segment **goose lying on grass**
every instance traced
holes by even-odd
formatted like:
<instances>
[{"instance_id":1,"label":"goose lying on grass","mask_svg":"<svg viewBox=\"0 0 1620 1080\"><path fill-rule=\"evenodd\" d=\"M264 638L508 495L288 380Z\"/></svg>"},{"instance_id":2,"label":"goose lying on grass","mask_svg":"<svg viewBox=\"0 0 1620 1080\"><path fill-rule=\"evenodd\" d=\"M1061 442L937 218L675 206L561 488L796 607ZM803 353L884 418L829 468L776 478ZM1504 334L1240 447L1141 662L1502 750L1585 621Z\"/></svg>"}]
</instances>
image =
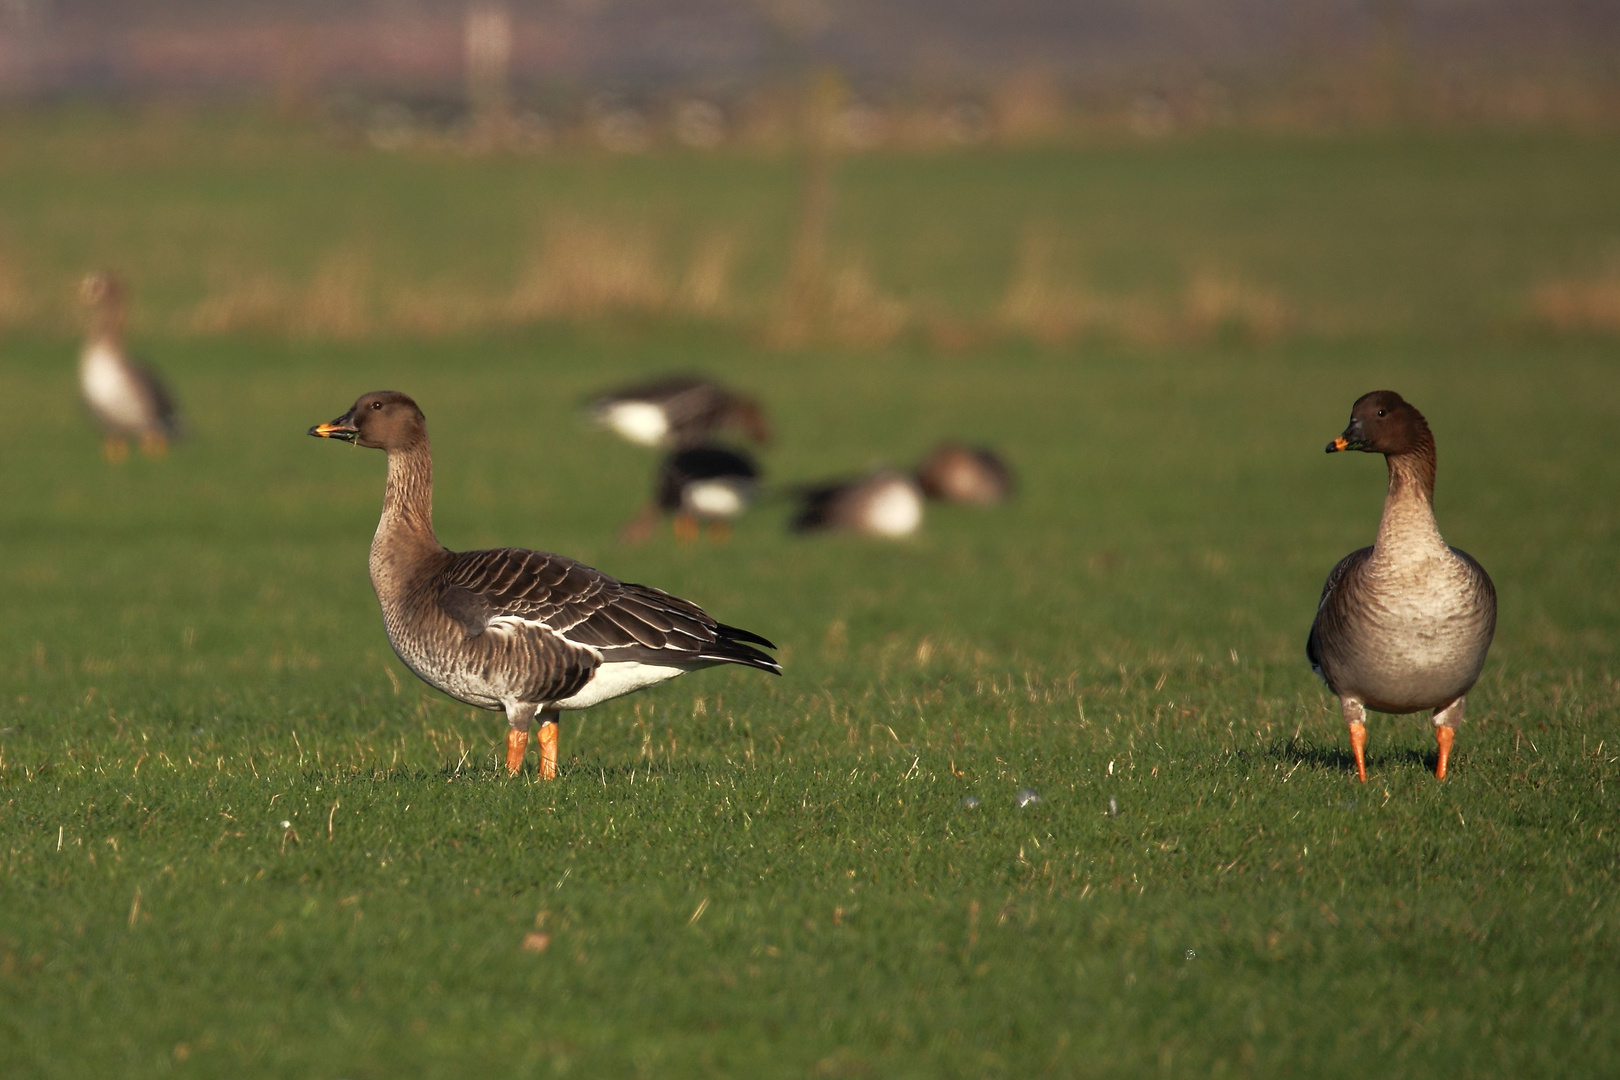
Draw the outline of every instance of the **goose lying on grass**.
<instances>
[{"instance_id":1,"label":"goose lying on grass","mask_svg":"<svg viewBox=\"0 0 1620 1080\"><path fill-rule=\"evenodd\" d=\"M623 582L563 556L515 548L452 553L438 542L432 524L432 459L424 415L410 397L394 391L366 393L340 418L310 428L309 434L387 451L387 478L382 516L370 550L370 572L391 645L407 667L428 684L469 705L505 712L509 726L506 767L513 775L521 771L533 722L540 719L540 777L551 780L557 773L559 712L584 708L701 668L732 662L780 674L780 664L756 647L775 648L766 638L714 620L695 604L651 587Z\"/></svg>"}]
</instances>

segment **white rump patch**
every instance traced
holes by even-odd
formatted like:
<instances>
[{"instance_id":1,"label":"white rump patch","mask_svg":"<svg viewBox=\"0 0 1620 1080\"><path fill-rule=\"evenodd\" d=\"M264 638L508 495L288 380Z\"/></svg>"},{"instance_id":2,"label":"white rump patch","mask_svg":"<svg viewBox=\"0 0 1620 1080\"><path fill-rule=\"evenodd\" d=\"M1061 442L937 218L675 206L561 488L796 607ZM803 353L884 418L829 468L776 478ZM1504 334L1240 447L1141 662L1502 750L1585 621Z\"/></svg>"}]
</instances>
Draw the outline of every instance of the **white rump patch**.
<instances>
[{"instance_id":1,"label":"white rump patch","mask_svg":"<svg viewBox=\"0 0 1620 1080\"><path fill-rule=\"evenodd\" d=\"M870 531L879 535L897 537L910 535L921 524L923 509L922 499L916 488L908 482L897 479L874 493L867 505L866 524Z\"/></svg>"},{"instance_id":2,"label":"white rump patch","mask_svg":"<svg viewBox=\"0 0 1620 1080\"><path fill-rule=\"evenodd\" d=\"M693 668L684 666L667 666L625 661L605 663L599 666L588 683L572 697L549 703L548 708L575 710L587 708L604 701L671 679Z\"/></svg>"},{"instance_id":3,"label":"white rump patch","mask_svg":"<svg viewBox=\"0 0 1620 1080\"><path fill-rule=\"evenodd\" d=\"M696 481L686 486L683 493L684 501L691 511L702 516L729 518L739 516L746 508L747 503L743 492L736 483L722 480Z\"/></svg>"},{"instance_id":4,"label":"white rump patch","mask_svg":"<svg viewBox=\"0 0 1620 1080\"><path fill-rule=\"evenodd\" d=\"M624 438L639 445L657 446L665 439L669 430L668 419L662 407L645 402L628 401L607 405L600 414L600 422Z\"/></svg>"}]
</instances>

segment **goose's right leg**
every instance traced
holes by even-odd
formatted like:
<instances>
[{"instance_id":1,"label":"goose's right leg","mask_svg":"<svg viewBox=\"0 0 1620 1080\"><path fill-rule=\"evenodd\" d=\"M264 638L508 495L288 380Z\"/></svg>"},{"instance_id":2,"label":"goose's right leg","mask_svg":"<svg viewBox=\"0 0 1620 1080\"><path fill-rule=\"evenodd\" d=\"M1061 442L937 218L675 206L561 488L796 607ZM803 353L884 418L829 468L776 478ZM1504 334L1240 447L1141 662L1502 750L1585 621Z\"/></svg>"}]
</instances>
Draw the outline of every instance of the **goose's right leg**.
<instances>
[{"instance_id":1,"label":"goose's right leg","mask_svg":"<svg viewBox=\"0 0 1620 1080\"><path fill-rule=\"evenodd\" d=\"M539 775L541 779L550 780L556 779L558 768L559 736L559 711L541 712L539 734L540 750Z\"/></svg>"},{"instance_id":2,"label":"goose's right leg","mask_svg":"<svg viewBox=\"0 0 1620 1080\"><path fill-rule=\"evenodd\" d=\"M122 437L110 434L105 437L103 444L103 455L110 464L119 465L129 457L129 447L127 441Z\"/></svg>"},{"instance_id":3,"label":"goose's right leg","mask_svg":"<svg viewBox=\"0 0 1620 1080\"><path fill-rule=\"evenodd\" d=\"M537 706L516 702L509 702L504 705L509 725L507 744L506 769L510 775L518 775L522 770L530 735L530 730Z\"/></svg>"},{"instance_id":4,"label":"goose's right leg","mask_svg":"<svg viewBox=\"0 0 1620 1080\"><path fill-rule=\"evenodd\" d=\"M1360 782L1366 783L1365 755L1366 733L1364 704L1360 701L1351 697L1341 698L1342 713L1348 725L1350 741Z\"/></svg>"}]
</instances>

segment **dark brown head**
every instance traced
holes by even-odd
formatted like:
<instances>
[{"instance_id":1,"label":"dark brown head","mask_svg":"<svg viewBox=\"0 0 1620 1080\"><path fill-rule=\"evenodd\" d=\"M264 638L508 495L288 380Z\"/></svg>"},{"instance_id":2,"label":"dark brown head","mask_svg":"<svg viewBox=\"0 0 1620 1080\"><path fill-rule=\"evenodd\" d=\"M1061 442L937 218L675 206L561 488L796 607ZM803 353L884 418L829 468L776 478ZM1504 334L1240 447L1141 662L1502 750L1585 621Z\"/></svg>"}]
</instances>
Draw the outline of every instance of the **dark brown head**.
<instances>
[{"instance_id":1,"label":"dark brown head","mask_svg":"<svg viewBox=\"0 0 1620 1080\"><path fill-rule=\"evenodd\" d=\"M1341 435L1326 446L1327 453L1355 450L1388 455L1402 455L1433 447L1433 439L1426 421L1421 413L1393 391L1376 391L1364 395L1355 402L1348 426Z\"/></svg>"},{"instance_id":2,"label":"dark brown head","mask_svg":"<svg viewBox=\"0 0 1620 1080\"><path fill-rule=\"evenodd\" d=\"M339 439L363 446L390 451L408 449L427 443L425 417L412 398L402 393L394 391L377 391L361 396L347 413L328 423L317 424L309 429L310 436Z\"/></svg>"}]
</instances>

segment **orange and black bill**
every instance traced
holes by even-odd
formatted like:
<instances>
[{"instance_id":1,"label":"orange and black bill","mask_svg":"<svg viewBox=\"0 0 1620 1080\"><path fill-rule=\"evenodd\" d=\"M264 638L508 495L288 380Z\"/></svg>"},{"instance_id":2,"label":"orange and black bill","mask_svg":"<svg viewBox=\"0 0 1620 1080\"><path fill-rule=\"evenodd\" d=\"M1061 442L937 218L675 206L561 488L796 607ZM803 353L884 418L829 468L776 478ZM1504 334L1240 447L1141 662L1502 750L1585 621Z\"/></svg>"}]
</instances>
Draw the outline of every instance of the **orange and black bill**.
<instances>
[{"instance_id":1,"label":"orange and black bill","mask_svg":"<svg viewBox=\"0 0 1620 1080\"><path fill-rule=\"evenodd\" d=\"M330 422L314 425L308 431L309 435L317 437L338 439L344 441L353 442L357 438L358 428L353 421L351 412Z\"/></svg>"},{"instance_id":2,"label":"orange and black bill","mask_svg":"<svg viewBox=\"0 0 1620 1080\"><path fill-rule=\"evenodd\" d=\"M1360 439L1353 437L1348 430L1347 432L1328 443L1325 449L1327 453L1358 450L1363 449L1365 445Z\"/></svg>"}]
</instances>

